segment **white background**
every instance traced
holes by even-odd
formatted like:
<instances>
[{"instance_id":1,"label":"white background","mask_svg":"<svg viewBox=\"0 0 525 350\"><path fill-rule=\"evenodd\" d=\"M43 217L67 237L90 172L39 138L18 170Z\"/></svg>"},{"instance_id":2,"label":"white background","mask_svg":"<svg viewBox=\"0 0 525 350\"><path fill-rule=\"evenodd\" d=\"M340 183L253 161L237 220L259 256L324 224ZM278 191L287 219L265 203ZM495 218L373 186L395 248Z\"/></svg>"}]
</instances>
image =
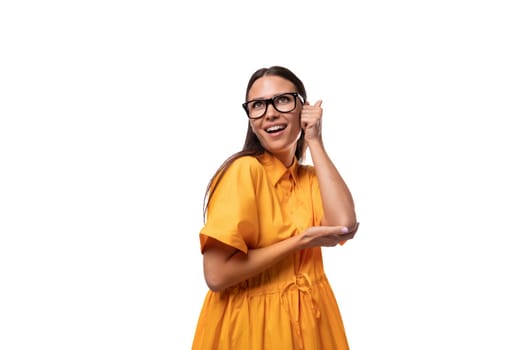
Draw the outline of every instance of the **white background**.
<instances>
[{"instance_id":1,"label":"white background","mask_svg":"<svg viewBox=\"0 0 525 350\"><path fill-rule=\"evenodd\" d=\"M325 266L341 308L352 350L411 349L525 349L524 225L525 193L524 178L525 14L516 1L336 1L194 2L105 0L101 1L3 1L0 10L0 349L189 349L206 289L202 273L197 231L202 227L202 203L206 182L223 160L242 146L247 122L241 107L248 78L257 68L277 64L289 67L303 79L311 101L323 99L325 145L354 193L361 229L353 242L325 250Z\"/></svg>"}]
</instances>

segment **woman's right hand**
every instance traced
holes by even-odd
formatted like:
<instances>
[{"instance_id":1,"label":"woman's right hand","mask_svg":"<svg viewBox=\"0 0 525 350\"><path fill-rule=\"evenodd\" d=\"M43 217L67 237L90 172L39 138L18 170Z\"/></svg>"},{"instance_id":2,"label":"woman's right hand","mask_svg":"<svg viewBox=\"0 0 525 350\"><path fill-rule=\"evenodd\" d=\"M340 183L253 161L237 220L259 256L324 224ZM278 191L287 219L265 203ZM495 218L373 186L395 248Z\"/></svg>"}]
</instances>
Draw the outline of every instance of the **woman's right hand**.
<instances>
[{"instance_id":1,"label":"woman's right hand","mask_svg":"<svg viewBox=\"0 0 525 350\"><path fill-rule=\"evenodd\" d=\"M317 226L311 227L304 231L301 236L301 241L305 248L318 247L331 247L353 238L359 227L359 223L357 223L354 228L350 228L343 226Z\"/></svg>"}]
</instances>

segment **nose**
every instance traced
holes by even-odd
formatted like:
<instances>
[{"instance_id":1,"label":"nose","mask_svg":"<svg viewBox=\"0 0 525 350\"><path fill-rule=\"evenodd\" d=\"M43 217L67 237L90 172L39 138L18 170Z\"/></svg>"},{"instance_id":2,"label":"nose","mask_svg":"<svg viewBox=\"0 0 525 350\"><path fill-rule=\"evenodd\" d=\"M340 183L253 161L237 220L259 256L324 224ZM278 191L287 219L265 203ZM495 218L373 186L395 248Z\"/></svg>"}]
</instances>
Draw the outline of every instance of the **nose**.
<instances>
[{"instance_id":1,"label":"nose","mask_svg":"<svg viewBox=\"0 0 525 350\"><path fill-rule=\"evenodd\" d=\"M266 112L265 117L266 118L273 119L277 117L279 113L275 108L272 103L268 103Z\"/></svg>"}]
</instances>

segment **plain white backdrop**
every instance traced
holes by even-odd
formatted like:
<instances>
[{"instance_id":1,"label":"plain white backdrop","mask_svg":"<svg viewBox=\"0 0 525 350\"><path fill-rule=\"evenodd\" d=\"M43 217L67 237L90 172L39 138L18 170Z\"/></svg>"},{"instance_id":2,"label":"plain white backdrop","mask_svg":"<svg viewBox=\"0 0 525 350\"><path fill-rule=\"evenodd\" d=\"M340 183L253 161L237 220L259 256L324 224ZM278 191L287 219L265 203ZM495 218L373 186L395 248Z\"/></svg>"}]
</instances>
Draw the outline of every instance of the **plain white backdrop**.
<instances>
[{"instance_id":1,"label":"plain white backdrop","mask_svg":"<svg viewBox=\"0 0 525 350\"><path fill-rule=\"evenodd\" d=\"M209 178L225 158L242 147L247 121L241 107L247 80L255 69L278 64L291 68L304 81L311 101L323 99L325 146L354 193L361 229L352 243L324 250L326 271L338 299L352 350L413 349L525 349L524 225L525 189L524 152L525 83L524 14L517 1L289 1L243 2L189 1L85 1L4 1L0 6L0 344L2 350L29 349L189 349L205 292L197 233L202 225L203 194Z\"/></svg>"}]
</instances>

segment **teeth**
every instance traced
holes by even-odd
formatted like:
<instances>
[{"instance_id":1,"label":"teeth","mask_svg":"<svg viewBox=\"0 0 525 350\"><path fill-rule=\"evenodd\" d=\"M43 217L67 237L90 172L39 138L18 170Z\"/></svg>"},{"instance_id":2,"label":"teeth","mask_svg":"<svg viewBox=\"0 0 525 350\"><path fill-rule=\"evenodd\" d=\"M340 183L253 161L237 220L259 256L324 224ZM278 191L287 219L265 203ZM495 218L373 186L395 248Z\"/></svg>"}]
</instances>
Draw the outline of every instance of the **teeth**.
<instances>
[{"instance_id":1,"label":"teeth","mask_svg":"<svg viewBox=\"0 0 525 350\"><path fill-rule=\"evenodd\" d=\"M276 125L271 127L270 127L266 129L267 132L271 132L280 130L284 129L285 126L283 125Z\"/></svg>"}]
</instances>

